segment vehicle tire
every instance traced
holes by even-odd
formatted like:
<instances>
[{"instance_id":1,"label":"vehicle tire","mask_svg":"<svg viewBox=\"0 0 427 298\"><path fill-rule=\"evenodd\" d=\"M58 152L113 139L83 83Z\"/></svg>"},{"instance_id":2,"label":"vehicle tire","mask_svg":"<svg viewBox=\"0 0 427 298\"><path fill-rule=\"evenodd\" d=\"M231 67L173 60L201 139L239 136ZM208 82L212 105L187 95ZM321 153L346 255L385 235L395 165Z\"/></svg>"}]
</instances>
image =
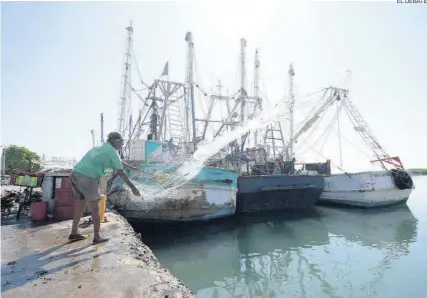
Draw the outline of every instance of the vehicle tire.
<instances>
[{"instance_id":1,"label":"vehicle tire","mask_svg":"<svg viewBox=\"0 0 427 298\"><path fill-rule=\"evenodd\" d=\"M391 170L392 180L394 184L397 188L402 190L406 189L410 189L413 188L413 181L411 177L408 172L405 171L400 169L393 169Z\"/></svg>"}]
</instances>

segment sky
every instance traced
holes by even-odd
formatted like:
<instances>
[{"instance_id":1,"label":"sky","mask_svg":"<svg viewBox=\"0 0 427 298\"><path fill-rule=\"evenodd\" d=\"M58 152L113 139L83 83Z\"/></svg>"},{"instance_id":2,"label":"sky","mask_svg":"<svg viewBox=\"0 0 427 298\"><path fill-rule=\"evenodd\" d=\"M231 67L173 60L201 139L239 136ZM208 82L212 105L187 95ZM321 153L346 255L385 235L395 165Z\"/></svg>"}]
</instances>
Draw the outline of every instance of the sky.
<instances>
[{"instance_id":1,"label":"sky","mask_svg":"<svg viewBox=\"0 0 427 298\"><path fill-rule=\"evenodd\" d=\"M100 113L104 113L105 133L116 129L126 33L125 29L131 19L134 27L134 47L139 69L145 82L158 78L166 61L169 61L170 80L184 81L186 57L185 33L191 30L194 39L197 63L196 81L209 91L219 78L231 94L238 89L238 65L240 38L247 39L248 87L251 81L254 50L259 47L261 63L261 93L271 98L281 98L288 93L287 73L290 62L294 65L297 97L331 85L348 87L352 99L380 142L391 156L400 156L405 167L427 167L427 143L425 119L427 108L427 4L398 4L394 1L384 2L306 2L301 0L291 1L216 1L173 2L47 2L1 2L1 145L20 145L47 156L81 157L92 145L90 130L94 128L98 141L100 129ZM343 164L347 170L364 170L369 164L364 156L358 156L342 146ZM332 145L323 148L322 155L340 163L336 140ZM342 124L341 133L346 136L354 134L353 128ZM351 80L345 80L347 70L351 70Z\"/></svg>"}]
</instances>

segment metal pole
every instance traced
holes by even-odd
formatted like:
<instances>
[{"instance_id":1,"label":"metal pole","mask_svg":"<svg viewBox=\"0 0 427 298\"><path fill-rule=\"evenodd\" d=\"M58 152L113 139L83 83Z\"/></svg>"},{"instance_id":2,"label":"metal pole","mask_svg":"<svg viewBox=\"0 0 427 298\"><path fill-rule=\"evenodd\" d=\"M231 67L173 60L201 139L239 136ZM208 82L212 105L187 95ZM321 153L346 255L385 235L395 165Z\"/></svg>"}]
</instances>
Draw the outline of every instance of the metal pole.
<instances>
[{"instance_id":1,"label":"metal pole","mask_svg":"<svg viewBox=\"0 0 427 298\"><path fill-rule=\"evenodd\" d=\"M196 118L195 114L194 97L194 87L192 83L190 89L191 94L191 98L192 114L192 135L194 147L194 152L196 149Z\"/></svg>"},{"instance_id":2,"label":"metal pole","mask_svg":"<svg viewBox=\"0 0 427 298\"><path fill-rule=\"evenodd\" d=\"M246 78L245 59L246 59L245 55L246 41L245 39L241 39L241 58L240 56L241 62L241 72L240 76L241 82L240 91L241 111L241 116L240 114L241 122L242 123L244 122L246 117L245 118L246 94L246 90L245 82Z\"/></svg>"},{"instance_id":3,"label":"metal pole","mask_svg":"<svg viewBox=\"0 0 427 298\"><path fill-rule=\"evenodd\" d=\"M186 43L187 41L188 47L187 59L186 80L186 87L190 89L190 97L191 113L192 121L191 119L192 131L192 141L194 148L194 152L196 149L196 123L195 114L194 91L194 84L193 73L194 45L191 32L187 32L185 38ZM186 116L186 123L188 123L188 113Z\"/></svg>"},{"instance_id":4,"label":"metal pole","mask_svg":"<svg viewBox=\"0 0 427 298\"><path fill-rule=\"evenodd\" d=\"M1 169L2 176L6 175L5 174L5 166L6 152L7 146L3 146L2 153Z\"/></svg>"},{"instance_id":5,"label":"metal pole","mask_svg":"<svg viewBox=\"0 0 427 298\"><path fill-rule=\"evenodd\" d=\"M132 22L130 22L130 26L125 29L129 32L128 33L126 49L124 66L123 73L123 83L122 87L119 107L118 124L118 130L124 137L125 134L127 123L125 123L126 119L126 115L128 106L128 102L127 101L130 93L129 92L130 90L128 85L131 80L130 78L131 58L132 37L133 31Z\"/></svg>"},{"instance_id":6,"label":"metal pole","mask_svg":"<svg viewBox=\"0 0 427 298\"><path fill-rule=\"evenodd\" d=\"M101 137L100 135L101 139L101 143L105 142L104 141L104 122L103 113L101 113Z\"/></svg>"},{"instance_id":7,"label":"metal pole","mask_svg":"<svg viewBox=\"0 0 427 298\"><path fill-rule=\"evenodd\" d=\"M262 109L259 97L259 73L260 63L258 55L258 50L257 48L255 52L254 71L254 90L255 104L256 106L255 110L256 112L259 107L260 111ZM254 137L253 135L254 141L254 146L257 147L258 143L258 129L254 131Z\"/></svg>"},{"instance_id":8,"label":"metal pole","mask_svg":"<svg viewBox=\"0 0 427 298\"><path fill-rule=\"evenodd\" d=\"M291 63L289 70L290 83L289 90L290 99L289 100L289 116L290 130L289 143L290 141L289 148L289 154L287 157L287 161L289 161L293 159L294 151L294 109L295 99L293 91L293 77L295 74L292 64Z\"/></svg>"}]
</instances>

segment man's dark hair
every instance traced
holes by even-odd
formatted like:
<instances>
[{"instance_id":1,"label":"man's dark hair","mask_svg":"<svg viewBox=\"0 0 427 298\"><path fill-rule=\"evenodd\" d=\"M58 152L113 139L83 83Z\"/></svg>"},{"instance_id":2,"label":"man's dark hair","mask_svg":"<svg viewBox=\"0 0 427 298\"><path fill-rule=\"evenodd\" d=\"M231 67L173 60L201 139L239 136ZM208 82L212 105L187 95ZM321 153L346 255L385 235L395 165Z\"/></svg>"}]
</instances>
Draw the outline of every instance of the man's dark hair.
<instances>
[{"instance_id":1,"label":"man's dark hair","mask_svg":"<svg viewBox=\"0 0 427 298\"><path fill-rule=\"evenodd\" d=\"M116 132L110 132L107 137L107 141L111 143L112 142L118 140L123 140L122 135L120 133Z\"/></svg>"}]
</instances>

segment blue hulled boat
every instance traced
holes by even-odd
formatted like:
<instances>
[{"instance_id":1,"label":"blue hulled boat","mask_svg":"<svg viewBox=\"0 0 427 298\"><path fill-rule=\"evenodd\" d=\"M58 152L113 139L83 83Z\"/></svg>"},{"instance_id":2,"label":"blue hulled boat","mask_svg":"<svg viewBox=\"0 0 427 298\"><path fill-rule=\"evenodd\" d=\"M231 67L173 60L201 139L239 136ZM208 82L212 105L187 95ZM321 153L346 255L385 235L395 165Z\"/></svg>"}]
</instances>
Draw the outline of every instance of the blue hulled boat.
<instances>
[{"instance_id":1,"label":"blue hulled boat","mask_svg":"<svg viewBox=\"0 0 427 298\"><path fill-rule=\"evenodd\" d=\"M237 179L237 174L234 170L212 167L202 167L197 175L188 181L184 180L182 176L177 175L177 171L182 164L177 162L170 158L168 162L160 161L172 156L167 142L148 140L138 140L144 152L145 160L131 160L125 161L134 165L138 165L144 177L133 177L136 182L140 182L148 193L158 191L158 195L153 198L146 197L142 202L131 198L131 193L124 187L124 183L116 174L111 177L108 184L108 197L118 211L126 218L134 222L142 221L155 222L180 221L209 220L234 215L236 211ZM130 177L134 176L134 172L128 171Z\"/></svg>"}]
</instances>

